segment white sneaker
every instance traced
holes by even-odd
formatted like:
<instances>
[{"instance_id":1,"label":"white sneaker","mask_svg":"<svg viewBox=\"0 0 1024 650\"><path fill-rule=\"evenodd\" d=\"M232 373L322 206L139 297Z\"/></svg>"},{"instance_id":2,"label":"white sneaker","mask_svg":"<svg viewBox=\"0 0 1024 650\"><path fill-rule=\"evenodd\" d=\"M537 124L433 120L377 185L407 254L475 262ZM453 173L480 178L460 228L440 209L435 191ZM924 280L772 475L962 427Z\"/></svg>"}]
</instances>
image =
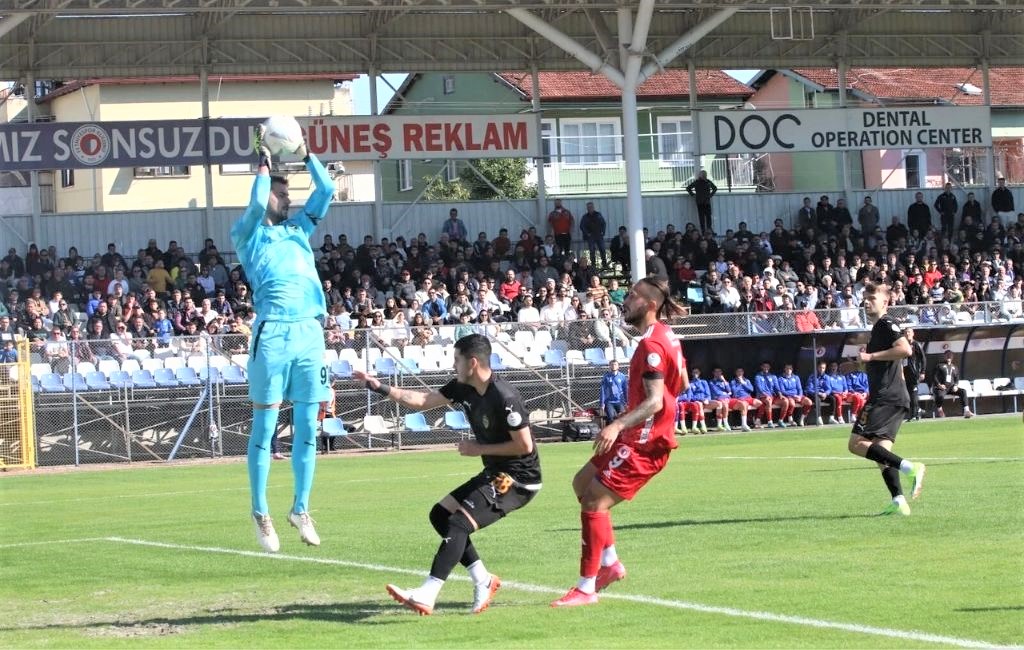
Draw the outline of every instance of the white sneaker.
<instances>
[{"instance_id":1,"label":"white sneaker","mask_svg":"<svg viewBox=\"0 0 1024 650\"><path fill-rule=\"evenodd\" d=\"M741 425L741 430L745 432L747 432L751 431L751 429L749 425L745 422Z\"/></svg>"},{"instance_id":2,"label":"white sneaker","mask_svg":"<svg viewBox=\"0 0 1024 650\"><path fill-rule=\"evenodd\" d=\"M964 410L963 417L966 419L972 418L974 414L969 408Z\"/></svg>"},{"instance_id":3,"label":"white sneaker","mask_svg":"<svg viewBox=\"0 0 1024 650\"><path fill-rule=\"evenodd\" d=\"M486 610L491 603L495 594L501 586L501 581L499 577L492 574L489 581L483 584L474 585L474 595L471 613L478 614Z\"/></svg>"},{"instance_id":4,"label":"white sneaker","mask_svg":"<svg viewBox=\"0 0 1024 650\"><path fill-rule=\"evenodd\" d=\"M275 553L280 550L280 542L272 521L269 515L263 515L255 513L252 516L254 521L257 539L260 545L266 552Z\"/></svg>"},{"instance_id":5,"label":"white sneaker","mask_svg":"<svg viewBox=\"0 0 1024 650\"><path fill-rule=\"evenodd\" d=\"M433 601L423 602L428 600L418 593L416 589L406 590L402 589L392 584L388 584L386 587L387 592L394 600L422 616L428 616L432 614L435 604Z\"/></svg>"},{"instance_id":6,"label":"white sneaker","mask_svg":"<svg viewBox=\"0 0 1024 650\"><path fill-rule=\"evenodd\" d=\"M297 528L300 534L301 541L310 546L320 546L320 539L314 528L314 520L309 516L308 512L296 513L290 511L287 518L292 527Z\"/></svg>"},{"instance_id":7,"label":"white sneaker","mask_svg":"<svg viewBox=\"0 0 1024 650\"><path fill-rule=\"evenodd\" d=\"M841 424L841 423L835 416L831 416L829 419L828 423L831 424Z\"/></svg>"}]
</instances>

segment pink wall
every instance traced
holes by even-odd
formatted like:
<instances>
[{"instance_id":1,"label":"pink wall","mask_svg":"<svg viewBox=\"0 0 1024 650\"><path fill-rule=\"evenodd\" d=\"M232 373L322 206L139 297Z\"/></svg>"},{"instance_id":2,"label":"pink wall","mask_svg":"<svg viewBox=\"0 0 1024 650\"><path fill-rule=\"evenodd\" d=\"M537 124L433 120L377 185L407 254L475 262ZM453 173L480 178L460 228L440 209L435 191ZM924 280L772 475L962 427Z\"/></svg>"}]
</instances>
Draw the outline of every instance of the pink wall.
<instances>
[{"instance_id":1,"label":"pink wall","mask_svg":"<svg viewBox=\"0 0 1024 650\"><path fill-rule=\"evenodd\" d=\"M803 108L802 95L798 94L802 103L795 103L792 94L792 86L799 86L787 77L781 74L776 74L749 100L757 109L770 110L789 108ZM793 157L789 154L768 154L766 161L773 173L776 191L783 191L792 190L795 186L793 180Z\"/></svg>"}]
</instances>

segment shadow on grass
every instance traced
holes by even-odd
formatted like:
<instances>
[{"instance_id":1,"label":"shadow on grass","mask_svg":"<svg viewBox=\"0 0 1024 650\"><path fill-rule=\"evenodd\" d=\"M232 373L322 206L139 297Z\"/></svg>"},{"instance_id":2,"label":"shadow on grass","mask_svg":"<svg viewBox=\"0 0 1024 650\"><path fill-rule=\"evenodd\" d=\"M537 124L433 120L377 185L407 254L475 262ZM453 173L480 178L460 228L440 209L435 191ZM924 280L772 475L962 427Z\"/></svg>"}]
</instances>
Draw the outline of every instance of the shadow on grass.
<instances>
[{"instance_id":1,"label":"shadow on grass","mask_svg":"<svg viewBox=\"0 0 1024 650\"><path fill-rule=\"evenodd\" d=\"M973 607L957 608L953 610L957 612L974 613L1013 611L1024 611L1024 605L1018 605L1014 606L1010 605L1011 606L999 606L977 607Z\"/></svg>"},{"instance_id":2,"label":"shadow on grass","mask_svg":"<svg viewBox=\"0 0 1024 650\"><path fill-rule=\"evenodd\" d=\"M73 629L92 630L98 636L121 637L150 637L171 635L186 632L191 626L210 625L234 625L260 622L298 620L350 624L387 625L415 621L417 616L399 605L391 606L370 602L319 604L292 604L257 610L219 609L203 611L177 617L127 618L19 626L13 626L7 629L22 630ZM385 619L374 621L366 620L380 615L389 615ZM403 614L392 618L391 614Z\"/></svg>"},{"instance_id":3,"label":"shadow on grass","mask_svg":"<svg viewBox=\"0 0 1024 650\"><path fill-rule=\"evenodd\" d=\"M878 515L868 514L854 514L850 515L810 515L767 517L737 518L696 520L692 519L626 524L618 524L614 526L616 531L670 528L676 527L745 524L756 523L781 523L801 521L825 521L848 520L866 518L876 518ZM559 529L550 529L549 532L557 532L578 531L578 528L563 528Z\"/></svg>"}]
</instances>

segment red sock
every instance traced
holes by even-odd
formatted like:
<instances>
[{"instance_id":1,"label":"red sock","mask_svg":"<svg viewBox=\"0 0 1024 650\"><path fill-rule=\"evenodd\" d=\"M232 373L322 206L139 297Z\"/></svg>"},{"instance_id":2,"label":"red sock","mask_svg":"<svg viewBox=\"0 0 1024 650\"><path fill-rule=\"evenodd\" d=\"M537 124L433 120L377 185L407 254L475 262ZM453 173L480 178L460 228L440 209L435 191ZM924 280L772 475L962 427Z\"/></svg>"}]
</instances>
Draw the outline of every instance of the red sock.
<instances>
[{"instance_id":1,"label":"red sock","mask_svg":"<svg viewBox=\"0 0 1024 650\"><path fill-rule=\"evenodd\" d=\"M792 404L787 400L781 403L780 410L779 418L780 422L784 421L791 414Z\"/></svg>"},{"instance_id":2,"label":"red sock","mask_svg":"<svg viewBox=\"0 0 1024 650\"><path fill-rule=\"evenodd\" d=\"M810 414L813 408L813 403L808 403L810 404L805 404L802 409L803 416L805 417Z\"/></svg>"},{"instance_id":3,"label":"red sock","mask_svg":"<svg viewBox=\"0 0 1024 650\"><path fill-rule=\"evenodd\" d=\"M612 544L614 538L611 527L610 513L606 511L589 512L581 511L582 539L583 543L581 556L580 571L581 577L592 577L596 576L600 567L601 558L603 549Z\"/></svg>"}]
</instances>

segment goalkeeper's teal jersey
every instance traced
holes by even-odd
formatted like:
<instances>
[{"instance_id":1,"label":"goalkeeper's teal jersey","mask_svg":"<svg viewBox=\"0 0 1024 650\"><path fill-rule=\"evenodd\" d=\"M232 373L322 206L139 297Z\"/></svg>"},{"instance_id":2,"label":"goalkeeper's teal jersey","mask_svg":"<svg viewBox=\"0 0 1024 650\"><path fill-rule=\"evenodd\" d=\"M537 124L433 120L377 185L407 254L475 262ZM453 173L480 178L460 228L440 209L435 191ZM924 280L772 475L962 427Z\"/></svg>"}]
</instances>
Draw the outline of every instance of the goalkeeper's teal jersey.
<instances>
[{"instance_id":1,"label":"goalkeeper's teal jersey","mask_svg":"<svg viewBox=\"0 0 1024 650\"><path fill-rule=\"evenodd\" d=\"M324 166L314 155L310 154L306 164L315 184L315 189L299 213L276 225L264 224L271 186L270 176L257 174L248 208L233 226L231 232L232 241L253 291L253 303L257 321L293 322L326 316L325 299L309 240L318 223L326 215L333 193L332 182Z\"/></svg>"}]
</instances>

